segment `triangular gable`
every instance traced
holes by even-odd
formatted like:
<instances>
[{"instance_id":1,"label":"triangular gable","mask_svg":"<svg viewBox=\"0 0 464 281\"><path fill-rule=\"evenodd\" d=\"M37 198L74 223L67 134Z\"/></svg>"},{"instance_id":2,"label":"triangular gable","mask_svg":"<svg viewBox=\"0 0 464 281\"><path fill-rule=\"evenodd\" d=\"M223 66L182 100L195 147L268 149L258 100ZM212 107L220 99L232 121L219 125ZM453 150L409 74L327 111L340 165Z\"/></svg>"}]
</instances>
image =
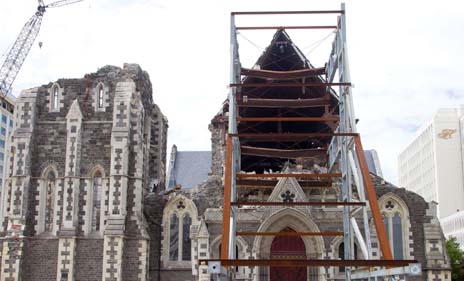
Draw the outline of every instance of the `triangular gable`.
<instances>
[{"instance_id":1,"label":"triangular gable","mask_svg":"<svg viewBox=\"0 0 464 281\"><path fill-rule=\"evenodd\" d=\"M282 202L285 200L290 200L293 202L302 202L307 201L306 195L296 179L294 178L281 178L276 185L268 199L268 202Z\"/></svg>"}]
</instances>

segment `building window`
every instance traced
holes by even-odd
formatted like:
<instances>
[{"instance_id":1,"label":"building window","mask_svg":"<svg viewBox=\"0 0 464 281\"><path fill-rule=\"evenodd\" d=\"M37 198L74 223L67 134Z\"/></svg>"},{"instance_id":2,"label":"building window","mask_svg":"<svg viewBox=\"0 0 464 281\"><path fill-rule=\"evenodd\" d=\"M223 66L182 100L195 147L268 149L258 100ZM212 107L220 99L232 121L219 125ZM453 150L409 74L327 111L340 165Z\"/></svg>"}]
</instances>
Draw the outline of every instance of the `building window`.
<instances>
[{"instance_id":1,"label":"building window","mask_svg":"<svg viewBox=\"0 0 464 281\"><path fill-rule=\"evenodd\" d=\"M3 114L2 115L2 123L7 124L7 116Z\"/></svg>"},{"instance_id":2,"label":"building window","mask_svg":"<svg viewBox=\"0 0 464 281\"><path fill-rule=\"evenodd\" d=\"M92 231L99 231L100 229L101 206L102 180L102 175L100 171L96 171L94 174L92 183L93 187L92 189L93 191L92 217Z\"/></svg>"},{"instance_id":3,"label":"building window","mask_svg":"<svg viewBox=\"0 0 464 281\"><path fill-rule=\"evenodd\" d=\"M1 135L6 136L6 128L2 127L1 127L0 131Z\"/></svg>"},{"instance_id":4,"label":"building window","mask_svg":"<svg viewBox=\"0 0 464 281\"><path fill-rule=\"evenodd\" d=\"M45 220L44 231L47 232L51 232L53 229L54 214L55 194L55 179L56 181L55 175L53 171L50 171L47 176L46 180L45 193L46 191L45 198Z\"/></svg>"},{"instance_id":5,"label":"building window","mask_svg":"<svg viewBox=\"0 0 464 281\"><path fill-rule=\"evenodd\" d=\"M164 259L168 266L170 262L175 262L174 265L179 266L183 268L187 268L191 266L190 263L194 257L192 255L192 242L190 236L190 228L195 223L194 221L197 216L197 211L193 202L179 195L180 199L176 198L166 205L163 217L164 228L163 251Z\"/></svg>"},{"instance_id":6,"label":"building window","mask_svg":"<svg viewBox=\"0 0 464 281\"><path fill-rule=\"evenodd\" d=\"M12 128L13 126L13 121L11 118L9 121L9 127Z\"/></svg>"},{"instance_id":7,"label":"building window","mask_svg":"<svg viewBox=\"0 0 464 281\"><path fill-rule=\"evenodd\" d=\"M182 260L186 261L190 261L191 259L191 245L190 232L190 228L192 221L189 215L190 214L185 214L183 220L183 237L182 242L183 240L182 247Z\"/></svg>"},{"instance_id":8,"label":"building window","mask_svg":"<svg viewBox=\"0 0 464 281\"><path fill-rule=\"evenodd\" d=\"M55 85L52 89L51 110L57 110L59 107L59 90L58 86Z\"/></svg>"},{"instance_id":9,"label":"building window","mask_svg":"<svg viewBox=\"0 0 464 281\"><path fill-rule=\"evenodd\" d=\"M382 215L385 228L389 242L393 252L394 259L405 259L407 251L407 245L405 245L408 229L406 220L404 219L408 217L408 212L407 208L404 203L400 204L398 200L391 198L383 200L379 200L379 204L382 208Z\"/></svg>"},{"instance_id":10,"label":"building window","mask_svg":"<svg viewBox=\"0 0 464 281\"><path fill-rule=\"evenodd\" d=\"M99 109L102 109L104 106L104 90L103 85L100 85L98 89L98 93L97 104Z\"/></svg>"},{"instance_id":11,"label":"building window","mask_svg":"<svg viewBox=\"0 0 464 281\"><path fill-rule=\"evenodd\" d=\"M345 260L345 255L344 242L340 243L338 250L339 259L344 260ZM358 259L358 253L357 255L358 249L357 251L357 246L358 245L354 244L354 258L355 260ZM345 267L339 267L339 272L345 272Z\"/></svg>"},{"instance_id":12,"label":"building window","mask_svg":"<svg viewBox=\"0 0 464 281\"><path fill-rule=\"evenodd\" d=\"M179 219L175 212L171 217L170 220L170 227L169 248L169 260L173 261L177 261L178 259L178 253L179 247L178 249L179 235Z\"/></svg>"},{"instance_id":13,"label":"building window","mask_svg":"<svg viewBox=\"0 0 464 281\"><path fill-rule=\"evenodd\" d=\"M0 147L3 148L5 147L5 141L4 140L0 140Z\"/></svg>"},{"instance_id":14,"label":"building window","mask_svg":"<svg viewBox=\"0 0 464 281\"><path fill-rule=\"evenodd\" d=\"M4 163L3 162L4 158L4 153L2 152L0 152L0 162Z\"/></svg>"}]
</instances>

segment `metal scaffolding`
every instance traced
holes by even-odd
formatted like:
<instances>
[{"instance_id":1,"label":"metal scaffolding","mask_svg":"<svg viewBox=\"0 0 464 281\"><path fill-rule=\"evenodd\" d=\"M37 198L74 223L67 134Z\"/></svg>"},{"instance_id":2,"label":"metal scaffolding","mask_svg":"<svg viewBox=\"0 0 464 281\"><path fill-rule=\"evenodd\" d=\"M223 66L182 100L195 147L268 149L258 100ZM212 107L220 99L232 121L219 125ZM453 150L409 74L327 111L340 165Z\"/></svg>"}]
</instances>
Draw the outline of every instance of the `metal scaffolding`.
<instances>
[{"instance_id":1,"label":"metal scaffolding","mask_svg":"<svg viewBox=\"0 0 464 281\"><path fill-rule=\"evenodd\" d=\"M395 260L392 254L379 208L374 187L370 177L360 138L356 128L346 42L346 21L345 6L343 3L340 10L322 11L248 12L231 12L231 28L230 35L231 58L228 126L225 157L223 225L220 260L199 260L203 264L214 264L223 268L220 280L233 280L233 273L229 269L234 266L267 267L318 267L345 266L345 280L401 274L410 274L417 273L417 262L412 260ZM242 68L238 54L237 30L253 30L271 29L334 29L335 35L331 52L325 67L317 68L307 66L302 69L282 71ZM236 232L238 208L244 206L260 206L265 209L274 206L286 207L307 206L326 206L339 207L343 214L342 231L324 232ZM344 246L344 260L326 259L237 259L235 251L236 236L343 236ZM303 186L329 187L338 182L341 187L341 198L336 201L312 201L301 202L285 201L279 202L238 200L237 190L250 185L254 188L260 188L255 182L273 179L267 188L281 178L294 178ZM242 169L243 155L276 158L293 158L317 155L327 158L326 173L287 172L273 173L241 173ZM337 25L305 26L236 26L235 21L236 16L265 15L280 15L283 14L299 14L303 15L322 14L337 14ZM305 99L253 97L243 94L245 88L293 88L316 89L324 93L322 97ZM283 123L281 122L305 124L322 123L333 129L326 131L265 132L247 131L241 124ZM239 114L242 107L274 108L279 112L288 112L287 108L323 108L321 116L298 116L282 114L277 116L244 116ZM256 143L287 142L316 142L325 139L328 145L325 149L311 147L285 149L246 145L252 140ZM381 252L382 259L373 259L372 254L368 211L371 213ZM333 87L338 87L338 99L334 108L330 111L331 99L328 93L334 93ZM356 259L353 246L355 238L365 259ZM354 215L361 211L363 232L361 232ZM364 271L360 270L352 274L352 267L363 267ZM251 76L256 80L245 80Z\"/></svg>"}]
</instances>

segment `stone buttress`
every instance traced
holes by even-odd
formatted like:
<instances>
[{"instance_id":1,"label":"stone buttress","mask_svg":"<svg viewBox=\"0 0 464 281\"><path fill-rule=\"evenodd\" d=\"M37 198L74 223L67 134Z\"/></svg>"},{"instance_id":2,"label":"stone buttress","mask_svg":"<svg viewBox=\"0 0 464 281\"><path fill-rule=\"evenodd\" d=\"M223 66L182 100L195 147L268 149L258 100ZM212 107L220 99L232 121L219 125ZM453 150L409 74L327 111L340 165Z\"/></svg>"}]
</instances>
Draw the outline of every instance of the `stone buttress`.
<instances>
[{"instance_id":1,"label":"stone buttress","mask_svg":"<svg viewBox=\"0 0 464 281\"><path fill-rule=\"evenodd\" d=\"M20 269L23 252L25 230L28 211L28 205L31 174L30 168L31 150L30 146L33 141L33 136L35 124L36 106L35 108L36 96L35 90L32 90L27 92L23 92L20 98L18 98L15 109L15 115L16 123L14 128L15 132L15 138L11 140L11 145L8 154L7 173L8 177L5 182L4 209L5 218L3 223L6 228L6 234L3 240L2 255L0 278L1 281L13 281L20 280Z\"/></svg>"}]
</instances>

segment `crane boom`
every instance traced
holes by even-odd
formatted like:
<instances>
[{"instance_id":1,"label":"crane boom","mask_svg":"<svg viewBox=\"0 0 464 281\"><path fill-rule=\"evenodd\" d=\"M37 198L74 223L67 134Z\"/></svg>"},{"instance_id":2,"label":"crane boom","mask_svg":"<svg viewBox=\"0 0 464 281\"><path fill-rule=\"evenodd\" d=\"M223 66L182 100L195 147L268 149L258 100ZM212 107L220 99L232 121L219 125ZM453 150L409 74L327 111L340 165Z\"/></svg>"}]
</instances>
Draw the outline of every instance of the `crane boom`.
<instances>
[{"instance_id":1,"label":"crane boom","mask_svg":"<svg viewBox=\"0 0 464 281\"><path fill-rule=\"evenodd\" d=\"M43 0L39 0L39 5L36 12L34 14L26 23L23 27L18 37L6 56L5 60L2 64L0 70L0 95L6 95L10 93L12 85L33 44L40 30L42 19L47 7L58 7L83 1L84 0L60 0L44 6Z\"/></svg>"},{"instance_id":2,"label":"crane boom","mask_svg":"<svg viewBox=\"0 0 464 281\"><path fill-rule=\"evenodd\" d=\"M44 7L49 8L59 7L75 3L83 1L84 0L61 0L49 4Z\"/></svg>"},{"instance_id":3,"label":"crane boom","mask_svg":"<svg viewBox=\"0 0 464 281\"><path fill-rule=\"evenodd\" d=\"M7 55L5 60L0 69L0 91L3 95L10 94L11 86L15 79L22 65L34 42L39 32L43 16L43 11L42 13L39 9L29 20L23 27L21 31L14 44Z\"/></svg>"}]
</instances>

